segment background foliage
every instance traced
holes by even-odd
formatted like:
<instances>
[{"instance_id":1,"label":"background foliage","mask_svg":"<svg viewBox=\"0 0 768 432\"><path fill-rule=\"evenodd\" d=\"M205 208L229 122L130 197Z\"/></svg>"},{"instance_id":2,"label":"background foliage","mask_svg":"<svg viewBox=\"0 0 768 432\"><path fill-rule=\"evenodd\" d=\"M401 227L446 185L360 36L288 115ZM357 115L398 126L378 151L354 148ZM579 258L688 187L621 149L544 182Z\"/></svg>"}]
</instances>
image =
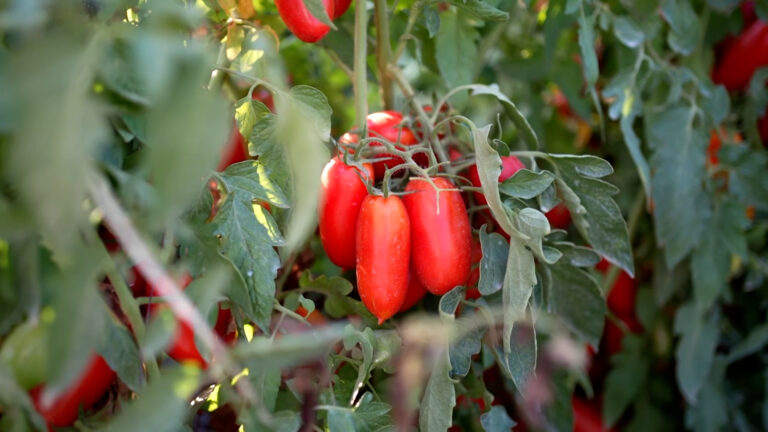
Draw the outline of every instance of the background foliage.
<instances>
[{"instance_id":1,"label":"background foliage","mask_svg":"<svg viewBox=\"0 0 768 432\"><path fill-rule=\"evenodd\" d=\"M765 114L767 68L757 69L746 89L730 91L712 82L712 69L726 41L745 27L739 0L622 1L562 0L547 1L477 0L387 2L393 72L382 71L372 3L368 8L367 89L362 89L370 112L393 108L408 114L412 126L427 123L417 108L449 96L451 127L430 145L458 148L464 156L449 168L458 173L475 160L493 216L512 236L509 240L489 226L476 230L482 249L478 300L465 300L465 286L423 300L417 308L380 326L355 295L354 274L330 263L314 233L320 174L340 135L356 125L353 83L355 7L334 22L335 28L317 44L303 43L287 31L271 1L90 0L86 1L0 0L0 340L6 347L22 326L44 327L43 336L24 338L28 347L37 344L46 396L53 399L74 383L94 351L105 358L120 380L74 427L115 430L237 430L389 430L397 428L484 430L574 430L575 399L586 401L607 423L626 430L751 430L768 428L767 310L768 157L756 122ZM145 314L149 293L133 296L137 264L147 279L168 283L188 273L194 280L184 292L199 313L193 326L207 369L174 362L165 354L176 324L172 313ZM0 430L42 429L44 424L26 391L24 367L0 360ZM637 288L628 325L605 300L614 284L630 274ZM223 306L233 314L239 337L232 347L217 346L209 337ZM215 170L235 126L245 139L252 159ZM552 229L544 214L560 202L568 207L574 223L566 230ZM518 155L528 168L498 184L499 156ZM713 132L723 141L714 163L707 151ZM321 323L295 313L298 306L320 312ZM757 19L768 20L768 2L754 1ZM110 249L105 227L111 228L123 249ZM609 333L618 329L621 348L610 349ZM212 214L211 180L221 200ZM603 256L611 264L602 271L593 269ZM392 102L381 98L394 87Z\"/></svg>"}]
</instances>

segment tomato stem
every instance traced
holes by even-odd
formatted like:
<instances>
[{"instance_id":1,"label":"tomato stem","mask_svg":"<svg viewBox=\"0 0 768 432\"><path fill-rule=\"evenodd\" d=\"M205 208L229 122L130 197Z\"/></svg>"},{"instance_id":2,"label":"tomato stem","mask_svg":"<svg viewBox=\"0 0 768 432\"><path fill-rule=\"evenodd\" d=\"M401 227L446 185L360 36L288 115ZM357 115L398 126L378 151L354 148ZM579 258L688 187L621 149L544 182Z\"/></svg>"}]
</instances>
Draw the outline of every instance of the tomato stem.
<instances>
[{"instance_id":1,"label":"tomato stem","mask_svg":"<svg viewBox=\"0 0 768 432\"><path fill-rule=\"evenodd\" d=\"M376 47L377 62L380 76L380 88L383 105L385 110L391 110L394 106L394 97L393 86L388 69L392 55L390 41L389 20L386 0L375 0L375 21L377 42Z\"/></svg>"},{"instance_id":2,"label":"tomato stem","mask_svg":"<svg viewBox=\"0 0 768 432\"><path fill-rule=\"evenodd\" d=\"M354 75L353 85L356 116L356 124L363 125L363 131L367 130L367 124L366 119L368 114L367 93L366 56L367 58L367 12L366 8L367 4L365 1L356 1L355 6L354 50L354 65L353 69Z\"/></svg>"}]
</instances>

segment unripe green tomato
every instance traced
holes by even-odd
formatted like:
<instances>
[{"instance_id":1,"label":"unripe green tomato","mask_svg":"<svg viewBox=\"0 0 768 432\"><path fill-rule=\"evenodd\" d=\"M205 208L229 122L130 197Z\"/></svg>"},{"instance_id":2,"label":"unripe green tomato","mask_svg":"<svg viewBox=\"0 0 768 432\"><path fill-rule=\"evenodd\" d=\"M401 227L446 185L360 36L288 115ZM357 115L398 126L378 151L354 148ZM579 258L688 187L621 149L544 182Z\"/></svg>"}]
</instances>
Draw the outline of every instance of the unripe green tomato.
<instances>
[{"instance_id":1,"label":"unripe green tomato","mask_svg":"<svg viewBox=\"0 0 768 432\"><path fill-rule=\"evenodd\" d=\"M47 377L47 360L48 356L46 340L46 329L44 325L28 321L21 324L13 330L5 340L0 348L0 361L6 364L11 370L18 384L25 389L30 389L44 382Z\"/></svg>"}]
</instances>

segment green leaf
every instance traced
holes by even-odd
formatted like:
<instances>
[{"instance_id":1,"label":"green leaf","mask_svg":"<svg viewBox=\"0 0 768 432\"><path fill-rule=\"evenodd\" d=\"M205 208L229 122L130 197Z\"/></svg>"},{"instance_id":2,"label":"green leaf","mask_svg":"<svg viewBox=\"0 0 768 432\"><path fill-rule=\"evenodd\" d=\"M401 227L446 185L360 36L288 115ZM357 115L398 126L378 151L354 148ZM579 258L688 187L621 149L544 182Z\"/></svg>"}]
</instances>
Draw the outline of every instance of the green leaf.
<instances>
[{"instance_id":1,"label":"green leaf","mask_svg":"<svg viewBox=\"0 0 768 432\"><path fill-rule=\"evenodd\" d=\"M220 157L220 150L226 142L231 126L231 114L220 94L202 89L199 83L210 70L202 63L191 69L179 71L170 85L165 98L151 108L147 114L147 163L154 188L154 204L157 211L155 224L162 226L185 211L204 187L207 176L215 167Z\"/></svg>"},{"instance_id":2,"label":"green leaf","mask_svg":"<svg viewBox=\"0 0 768 432\"><path fill-rule=\"evenodd\" d=\"M107 329L105 337L98 351L112 370L116 372L121 381L125 383L129 388L135 392L141 392L145 382L141 356L132 336L128 329L121 325L114 319L106 319Z\"/></svg>"},{"instance_id":3,"label":"green leaf","mask_svg":"<svg viewBox=\"0 0 768 432\"><path fill-rule=\"evenodd\" d=\"M281 208L285 208L289 207L289 201L279 186L269 178L266 168L260 161L249 160L230 165L224 172L217 175L216 178L220 180L223 185L229 193L236 191L243 193L253 199L264 201Z\"/></svg>"},{"instance_id":4,"label":"green leaf","mask_svg":"<svg viewBox=\"0 0 768 432\"><path fill-rule=\"evenodd\" d=\"M661 13L663 17L669 24L672 31L668 33L667 38L670 47L679 54L688 55L692 53L697 47L702 30L699 17L696 14L689 0L671 0L663 2L661 9Z\"/></svg>"},{"instance_id":5,"label":"green leaf","mask_svg":"<svg viewBox=\"0 0 768 432\"><path fill-rule=\"evenodd\" d=\"M690 404L696 404L699 391L709 378L719 334L718 321L715 317L705 317L691 302L678 309L675 319L674 332L681 337L675 352L676 364L676 375L678 384L683 395Z\"/></svg>"},{"instance_id":6,"label":"green leaf","mask_svg":"<svg viewBox=\"0 0 768 432\"><path fill-rule=\"evenodd\" d=\"M248 374L248 378L267 409L273 412L276 408L277 399L281 384L282 374L280 368L254 368L249 370Z\"/></svg>"},{"instance_id":7,"label":"green leaf","mask_svg":"<svg viewBox=\"0 0 768 432\"><path fill-rule=\"evenodd\" d=\"M549 155L557 166L564 182L558 181L558 193L564 200L578 229L598 253L614 264L626 271L629 275L634 275L634 263L626 223L623 219L620 209L612 197L619 191L611 184L599 179L613 172L612 168L608 162L593 156Z\"/></svg>"},{"instance_id":8,"label":"green leaf","mask_svg":"<svg viewBox=\"0 0 768 432\"><path fill-rule=\"evenodd\" d=\"M480 237L481 247L483 255L480 264L478 288L481 294L485 296L493 294L502 288L504 280L504 271L509 252L509 246L506 240L499 233L487 233L484 226L480 231Z\"/></svg>"},{"instance_id":9,"label":"green leaf","mask_svg":"<svg viewBox=\"0 0 768 432\"><path fill-rule=\"evenodd\" d=\"M578 18L579 25L578 38L584 74L587 84L591 87L596 83L599 71L597 59L594 44L594 21L592 17L586 17L583 7Z\"/></svg>"},{"instance_id":10,"label":"green leaf","mask_svg":"<svg viewBox=\"0 0 768 432\"><path fill-rule=\"evenodd\" d=\"M436 60L442 76L449 88L471 83L473 79L475 64L474 58L477 53L475 42L478 37L477 32L463 16L454 12L443 12L441 16L440 27L436 36Z\"/></svg>"},{"instance_id":11,"label":"green leaf","mask_svg":"<svg viewBox=\"0 0 768 432\"><path fill-rule=\"evenodd\" d=\"M768 164L768 156L766 152L740 145L724 145L719 154L722 165L729 166L729 192L738 197L744 202L753 205L758 209L768 210L768 176L765 176L765 168Z\"/></svg>"},{"instance_id":12,"label":"green leaf","mask_svg":"<svg viewBox=\"0 0 768 432\"><path fill-rule=\"evenodd\" d=\"M235 357L244 361L252 367L261 368L286 368L292 365L300 364L310 359L327 355L335 343L342 339L343 329L340 325L329 325L321 328L311 328L304 332L295 334L284 334L280 339L272 340L267 337L255 337L248 343L239 343L233 348L232 352Z\"/></svg>"},{"instance_id":13,"label":"green leaf","mask_svg":"<svg viewBox=\"0 0 768 432\"><path fill-rule=\"evenodd\" d=\"M0 427L2 427L10 432L26 432L30 426L25 419L29 419L36 430L46 430L46 423L36 409L31 400L27 391L18 386L12 372L4 362L0 361L0 386L3 390L0 394L0 408L3 412L3 417L0 421ZM5 422L9 422L15 428L10 428Z\"/></svg>"},{"instance_id":14,"label":"green leaf","mask_svg":"<svg viewBox=\"0 0 768 432\"><path fill-rule=\"evenodd\" d=\"M575 267L593 268L601 259L600 255L590 248L582 246L578 246L568 242L555 242L554 245L562 252L564 261Z\"/></svg>"},{"instance_id":15,"label":"green leaf","mask_svg":"<svg viewBox=\"0 0 768 432\"><path fill-rule=\"evenodd\" d=\"M686 426L692 430L708 432L714 432L729 429L729 404L723 388L723 383L725 367L722 361L718 361L713 366L712 376L708 378L701 391L698 400L695 404L691 404L686 411Z\"/></svg>"},{"instance_id":16,"label":"green leaf","mask_svg":"<svg viewBox=\"0 0 768 432\"><path fill-rule=\"evenodd\" d=\"M704 310L710 307L725 288L729 277L731 265L731 254L747 257L747 244L744 230L749 223L745 213L745 208L742 204L729 200L717 204L705 230L707 235L702 236L701 242L693 251L691 263L691 272L694 289L694 297L700 309Z\"/></svg>"},{"instance_id":17,"label":"green leaf","mask_svg":"<svg viewBox=\"0 0 768 432\"><path fill-rule=\"evenodd\" d=\"M525 243L529 249L533 252L536 257L549 264L555 263L562 255L558 249L543 247L542 242L545 235L549 234L550 229L548 220L545 215L538 210L533 208L524 208L515 215L514 220L520 232L528 237Z\"/></svg>"},{"instance_id":18,"label":"green leaf","mask_svg":"<svg viewBox=\"0 0 768 432\"><path fill-rule=\"evenodd\" d=\"M613 19L614 31L617 38L625 45L630 48L637 48L644 42L644 35L642 31L634 22L630 17L624 16L618 16Z\"/></svg>"},{"instance_id":19,"label":"green leaf","mask_svg":"<svg viewBox=\"0 0 768 432\"><path fill-rule=\"evenodd\" d=\"M546 287L548 310L560 317L569 328L594 347L598 346L602 334L606 309L605 301L597 283L587 272L559 261L553 265L547 267L551 283Z\"/></svg>"},{"instance_id":20,"label":"green leaf","mask_svg":"<svg viewBox=\"0 0 768 432\"><path fill-rule=\"evenodd\" d=\"M509 13L503 11L496 8L484 1L480 0L451 0L447 2L454 5L460 9L469 13L480 19L492 21L505 21L509 19Z\"/></svg>"},{"instance_id":21,"label":"green leaf","mask_svg":"<svg viewBox=\"0 0 768 432\"><path fill-rule=\"evenodd\" d=\"M505 113L513 122L528 143L529 148L536 149L540 147L537 135L524 115L520 111L516 105L504 94L496 84L490 85L473 85L469 86L473 96L484 95L491 95L497 98L498 101L502 103Z\"/></svg>"},{"instance_id":22,"label":"green leaf","mask_svg":"<svg viewBox=\"0 0 768 432\"><path fill-rule=\"evenodd\" d=\"M496 405L497 406L492 406L490 410L480 416L480 421L483 428L486 432L509 432L517 423L509 417L504 407Z\"/></svg>"},{"instance_id":23,"label":"green leaf","mask_svg":"<svg viewBox=\"0 0 768 432\"><path fill-rule=\"evenodd\" d=\"M444 432L452 425L452 417L451 413L456 403L456 397L454 384L449 375L450 367L448 353L446 352L442 355L438 356L431 368L432 372L426 386L419 409L419 427L421 431L428 432Z\"/></svg>"},{"instance_id":24,"label":"green leaf","mask_svg":"<svg viewBox=\"0 0 768 432\"><path fill-rule=\"evenodd\" d=\"M620 127L624 141L637 169L646 198L651 196L651 176L648 162L642 151L640 140L634 130L634 122L636 115L633 110L631 114L622 117L620 121Z\"/></svg>"},{"instance_id":25,"label":"green leaf","mask_svg":"<svg viewBox=\"0 0 768 432\"><path fill-rule=\"evenodd\" d=\"M373 361L374 345L376 337L372 330L369 327L362 331L357 331L351 324L344 327L344 334L343 341L345 350L349 350L356 345L360 346L363 358L361 363L358 368L358 374L353 393L348 403L349 405L353 404L357 397L357 393L362 387L369 376L371 371Z\"/></svg>"},{"instance_id":26,"label":"green leaf","mask_svg":"<svg viewBox=\"0 0 768 432\"><path fill-rule=\"evenodd\" d=\"M731 349L726 358L727 362L732 363L750 355L760 351L768 342L768 324L763 324L753 329Z\"/></svg>"},{"instance_id":27,"label":"green leaf","mask_svg":"<svg viewBox=\"0 0 768 432\"><path fill-rule=\"evenodd\" d=\"M324 143L330 140L332 110L325 95L317 89L307 86L296 86L291 89L288 97L278 97L277 102L278 113L277 138L283 148L290 168L292 183L291 195L293 206L288 222L285 245L281 250L281 254L288 256L301 246L314 229L319 194L321 173L324 166L329 159L329 155Z\"/></svg>"},{"instance_id":28,"label":"green leaf","mask_svg":"<svg viewBox=\"0 0 768 432\"><path fill-rule=\"evenodd\" d=\"M503 206L499 193L499 186L498 179L501 172L502 163L498 152L491 147L488 142L488 135L490 131L490 125L478 129L471 125L474 146L476 154L476 163L483 193L487 200L491 212L494 218L505 232L511 235L519 234Z\"/></svg>"},{"instance_id":29,"label":"green leaf","mask_svg":"<svg viewBox=\"0 0 768 432\"><path fill-rule=\"evenodd\" d=\"M515 322L525 319L528 306L534 287L537 281L533 256L521 241L512 238L509 245L509 254L505 272L502 296L502 301L504 309L503 330L502 338L503 344L503 355L509 371L513 371L518 362L513 366L509 359L513 352L514 344L513 331ZM525 382L520 382L521 377L528 377L527 373L512 374L515 384L519 389L524 387ZM516 355L520 353L515 353L512 360L519 360ZM525 366L531 362L523 362Z\"/></svg>"},{"instance_id":30,"label":"green leaf","mask_svg":"<svg viewBox=\"0 0 768 432\"><path fill-rule=\"evenodd\" d=\"M49 379L45 388L44 398L56 396L70 386L84 369L96 347L105 335L106 306L98 291L96 281L100 254L92 251L83 251L76 267L57 273L48 274L49 279L44 281L44 287L52 296L51 308L42 311L41 318L44 324L49 324L47 334Z\"/></svg>"},{"instance_id":31,"label":"green leaf","mask_svg":"<svg viewBox=\"0 0 768 432\"><path fill-rule=\"evenodd\" d=\"M199 368L192 366L183 366L176 368L163 370L162 374L155 377L146 387L140 397L123 406L120 414L112 418L104 430L115 432L142 430L163 431L176 431L186 414L191 396L198 390L201 374Z\"/></svg>"},{"instance_id":32,"label":"green leaf","mask_svg":"<svg viewBox=\"0 0 768 432\"><path fill-rule=\"evenodd\" d=\"M653 213L657 243L665 248L665 259L667 267L671 268L685 257L699 241L704 229L704 223L709 213L709 200L702 187L706 175L705 168L705 151L708 133L704 128L694 126L694 111L687 107L679 106L659 112L647 112L646 117L646 136L654 151L651 164L654 174L652 180L652 194L655 205Z\"/></svg>"},{"instance_id":33,"label":"green leaf","mask_svg":"<svg viewBox=\"0 0 768 432\"><path fill-rule=\"evenodd\" d=\"M535 327L526 323L519 323L513 327L509 340L510 351L506 353L501 349L497 348L498 355L501 360L501 364L502 370L508 374L512 379L515 386L520 392L524 391L536 368L537 356L537 344Z\"/></svg>"},{"instance_id":34,"label":"green leaf","mask_svg":"<svg viewBox=\"0 0 768 432\"><path fill-rule=\"evenodd\" d=\"M722 85L718 85L710 92L709 96L703 99L702 106L712 119L713 124L717 125L723 122L730 111L730 100L727 89Z\"/></svg>"},{"instance_id":35,"label":"green leaf","mask_svg":"<svg viewBox=\"0 0 768 432\"><path fill-rule=\"evenodd\" d=\"M327 13L324 4L323 0L302 0L304 5L311 15L317 19L321 22L331 27L332 29L336 28Z\"/></svg>"},{"instance_id":36,"label":"green leaf","mask_svg":"<svg viewBox=\"0 0 768 432\"><path fill-rule=\"evenodd\" d=\"M351 408L333 407L328 410L328 429L332 432L355 431L378 432L387 432L395 430L390 412L392 407L383 402L374 401L372 394L367 392L362 396L361 400L355 408Z\"/></svg>"},{"instance_id":37,"label":"green leaf","mask_svg":"<svg viewBox=\"0 0 768 432\"><path fill-rule=\"evenodd\" d=\"M212 222L215 230L214 234L219 237L219 252L232 262L246 286L254 313L253 319L262 330L268 331L275 289L274 280L281 263L273 247L282 243L282 238L272 217L263 207L257 204L252 204L253 196L241 190L232 190L221 206Z\"/></svg>"},{"instance_id":38,"label":"green leaf","mask_svg":"<svg viewBox=\"0 0 768 432\"><path fill-rule=\"evenodd\" d=\"M627 353L623 352L612 357L612 367L606 378L605 385L605 397L603 401L603 419L606 427L610 427L616 423L631 404L646 383L650 369L646 359L639 353Z\"/></svg>"},{"instance_id":39,"label":"green leaf","mask_svg":"<svg viewBox=\"0 0 768 432\"><path fill-rule=\"evenodd\" d=\"M18 198L17 204L26 208L47 245L67 260L77 259L77 247L81 242L81 232L86 229L88 219L83 203L87 195L88 177L93 171L93 156L99 144L107 138L109 132L99 109L99 104L89 92L102 44L95 41L87 47L80 43L81 32L54 30L45 37L37 38L3 59L3 67L15 80L2 82L3 91L13 106L13 134L4 134L3 155L0 161L0 175Z\"/></svg>"},{"instance_id":40,"label":"green leaf","mask_svg":"<svg viewBox=\"0 0 768 432\"><path fill-rule=\"evenodd\" d=\"M540 171L536 172L525 169L521 169L512 176L503 182L499 187L500 192L517 198L531 199L541 194L551 185L555 178L553 174L548 171Z\"/></svg>"}]
</instances>

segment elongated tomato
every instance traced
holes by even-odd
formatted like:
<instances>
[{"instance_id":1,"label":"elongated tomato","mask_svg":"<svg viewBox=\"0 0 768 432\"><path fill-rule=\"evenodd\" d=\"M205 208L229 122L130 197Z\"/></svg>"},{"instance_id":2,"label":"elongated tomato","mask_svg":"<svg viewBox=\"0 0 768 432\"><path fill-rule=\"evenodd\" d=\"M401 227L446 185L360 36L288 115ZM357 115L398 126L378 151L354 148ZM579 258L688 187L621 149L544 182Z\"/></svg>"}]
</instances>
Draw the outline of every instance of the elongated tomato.
<instances>
[{"instance_id":1,"label":"elongated tomato","mask_svg":"<svg viewBox=\"0 0 768 432\"><path fill-rule=\"evenodd\" d=\"M466 208L460 193L456 190L439 192L440 197L438 210L438 194L428 181L418 178L411 178L405 190L412 193L404 195L404 201L411 224L411 239L412 245L411 262L416 275L430 292L437 295L442 295L456 286L465 284L469 278L471 262L471 229ZM436 177L431 179L439 189L455 189L454 185L445 178Z\"/></svg>"},{"instance_id":2,"label":"elongated tomato","mask_svg":"<svg viewBox=\"0 0 768 432\"><path fill-rule=\"evenodd\" d=\"M82 374L73 385L56 398L49 406L43 407L41 401L44 385L36 387L30 391L30 396L37 410L45 420L49 428L71 426L77 419L80 405L85 409L89 408L101 398L114 381L116 375L101 356L94 353L91 357L88 364Z\"/></svg>"},{"instance_id":3,"label":"elongated tomato","mask_svg":"<svg viewBox=\"0 0 768 432\"><path fill-rule=\"evenodd\" d=\"M396 196L385 197L369 195L364 200L360 211L356 235L357 258L356 270L359 295L367 308L381 323L395 314L400 308L404 301L408 287L408 280L411 237L408 214L402 200Z\"/></svg>"},{"instance_id":4,"label":"elongated tomato","mask_svg":"<svg viewBox=\"0 0 768 432\"><path fill-rule=\"evenodd\" d=\"M325 166L321 179L321 193L319 207L319 225L321 241L326 252L333 263L345 269L354 268L356 261L355 244L356 228L358 217L363 200L368 194L366 186L361 177L370 179L374 173L370 164L364 164L365 174L361 173L356 167L346 165L339 157L335 157Z\"/></svg>"},{"instance_id":5,"label":"elongated tomato","mask_svg":"<svg viewBox=\"0 0 768 432\"><path fill-rule=\"evenodd\" d=\"M499 175L498 180L502 182L509 178L519 170L525 168L525 165L515 156L501 156L502 164L502 170ZM472 165L468 170L468 177L469 179L475 187L481 187L481 183L478 170L476 165ZM474 192L475 202L479 205L483 205L487 204L487 200L483 194L479 192Z\"/></svg>"},{"instance_id":6,"label":"elongated tomato","mask_svg":"<svg viewBox=\"0 0 768 432\"><path fill-rule=\"evenodd\" d=\"M333 20L343 15L348 9L352 1L353 0L335 0L334 5L334 13L332 17Z\"/></svg>"},{"instance_id":7,"label":"elongated tomato","mask_svg":"<svg viewBox=\"0 0 768 432\"><path fill-rule=\"evenodd\" d=\"M320 21L312 15L306 7L303 0L274 0L279 14L288 29L301 40L305 42L312 43L316 42L323 38L329 32L330 27ZM334 0L323 0L326 12L329 18L333 18L335 14L334 8L335 4Z\"/></svg>"}]
</instances>

